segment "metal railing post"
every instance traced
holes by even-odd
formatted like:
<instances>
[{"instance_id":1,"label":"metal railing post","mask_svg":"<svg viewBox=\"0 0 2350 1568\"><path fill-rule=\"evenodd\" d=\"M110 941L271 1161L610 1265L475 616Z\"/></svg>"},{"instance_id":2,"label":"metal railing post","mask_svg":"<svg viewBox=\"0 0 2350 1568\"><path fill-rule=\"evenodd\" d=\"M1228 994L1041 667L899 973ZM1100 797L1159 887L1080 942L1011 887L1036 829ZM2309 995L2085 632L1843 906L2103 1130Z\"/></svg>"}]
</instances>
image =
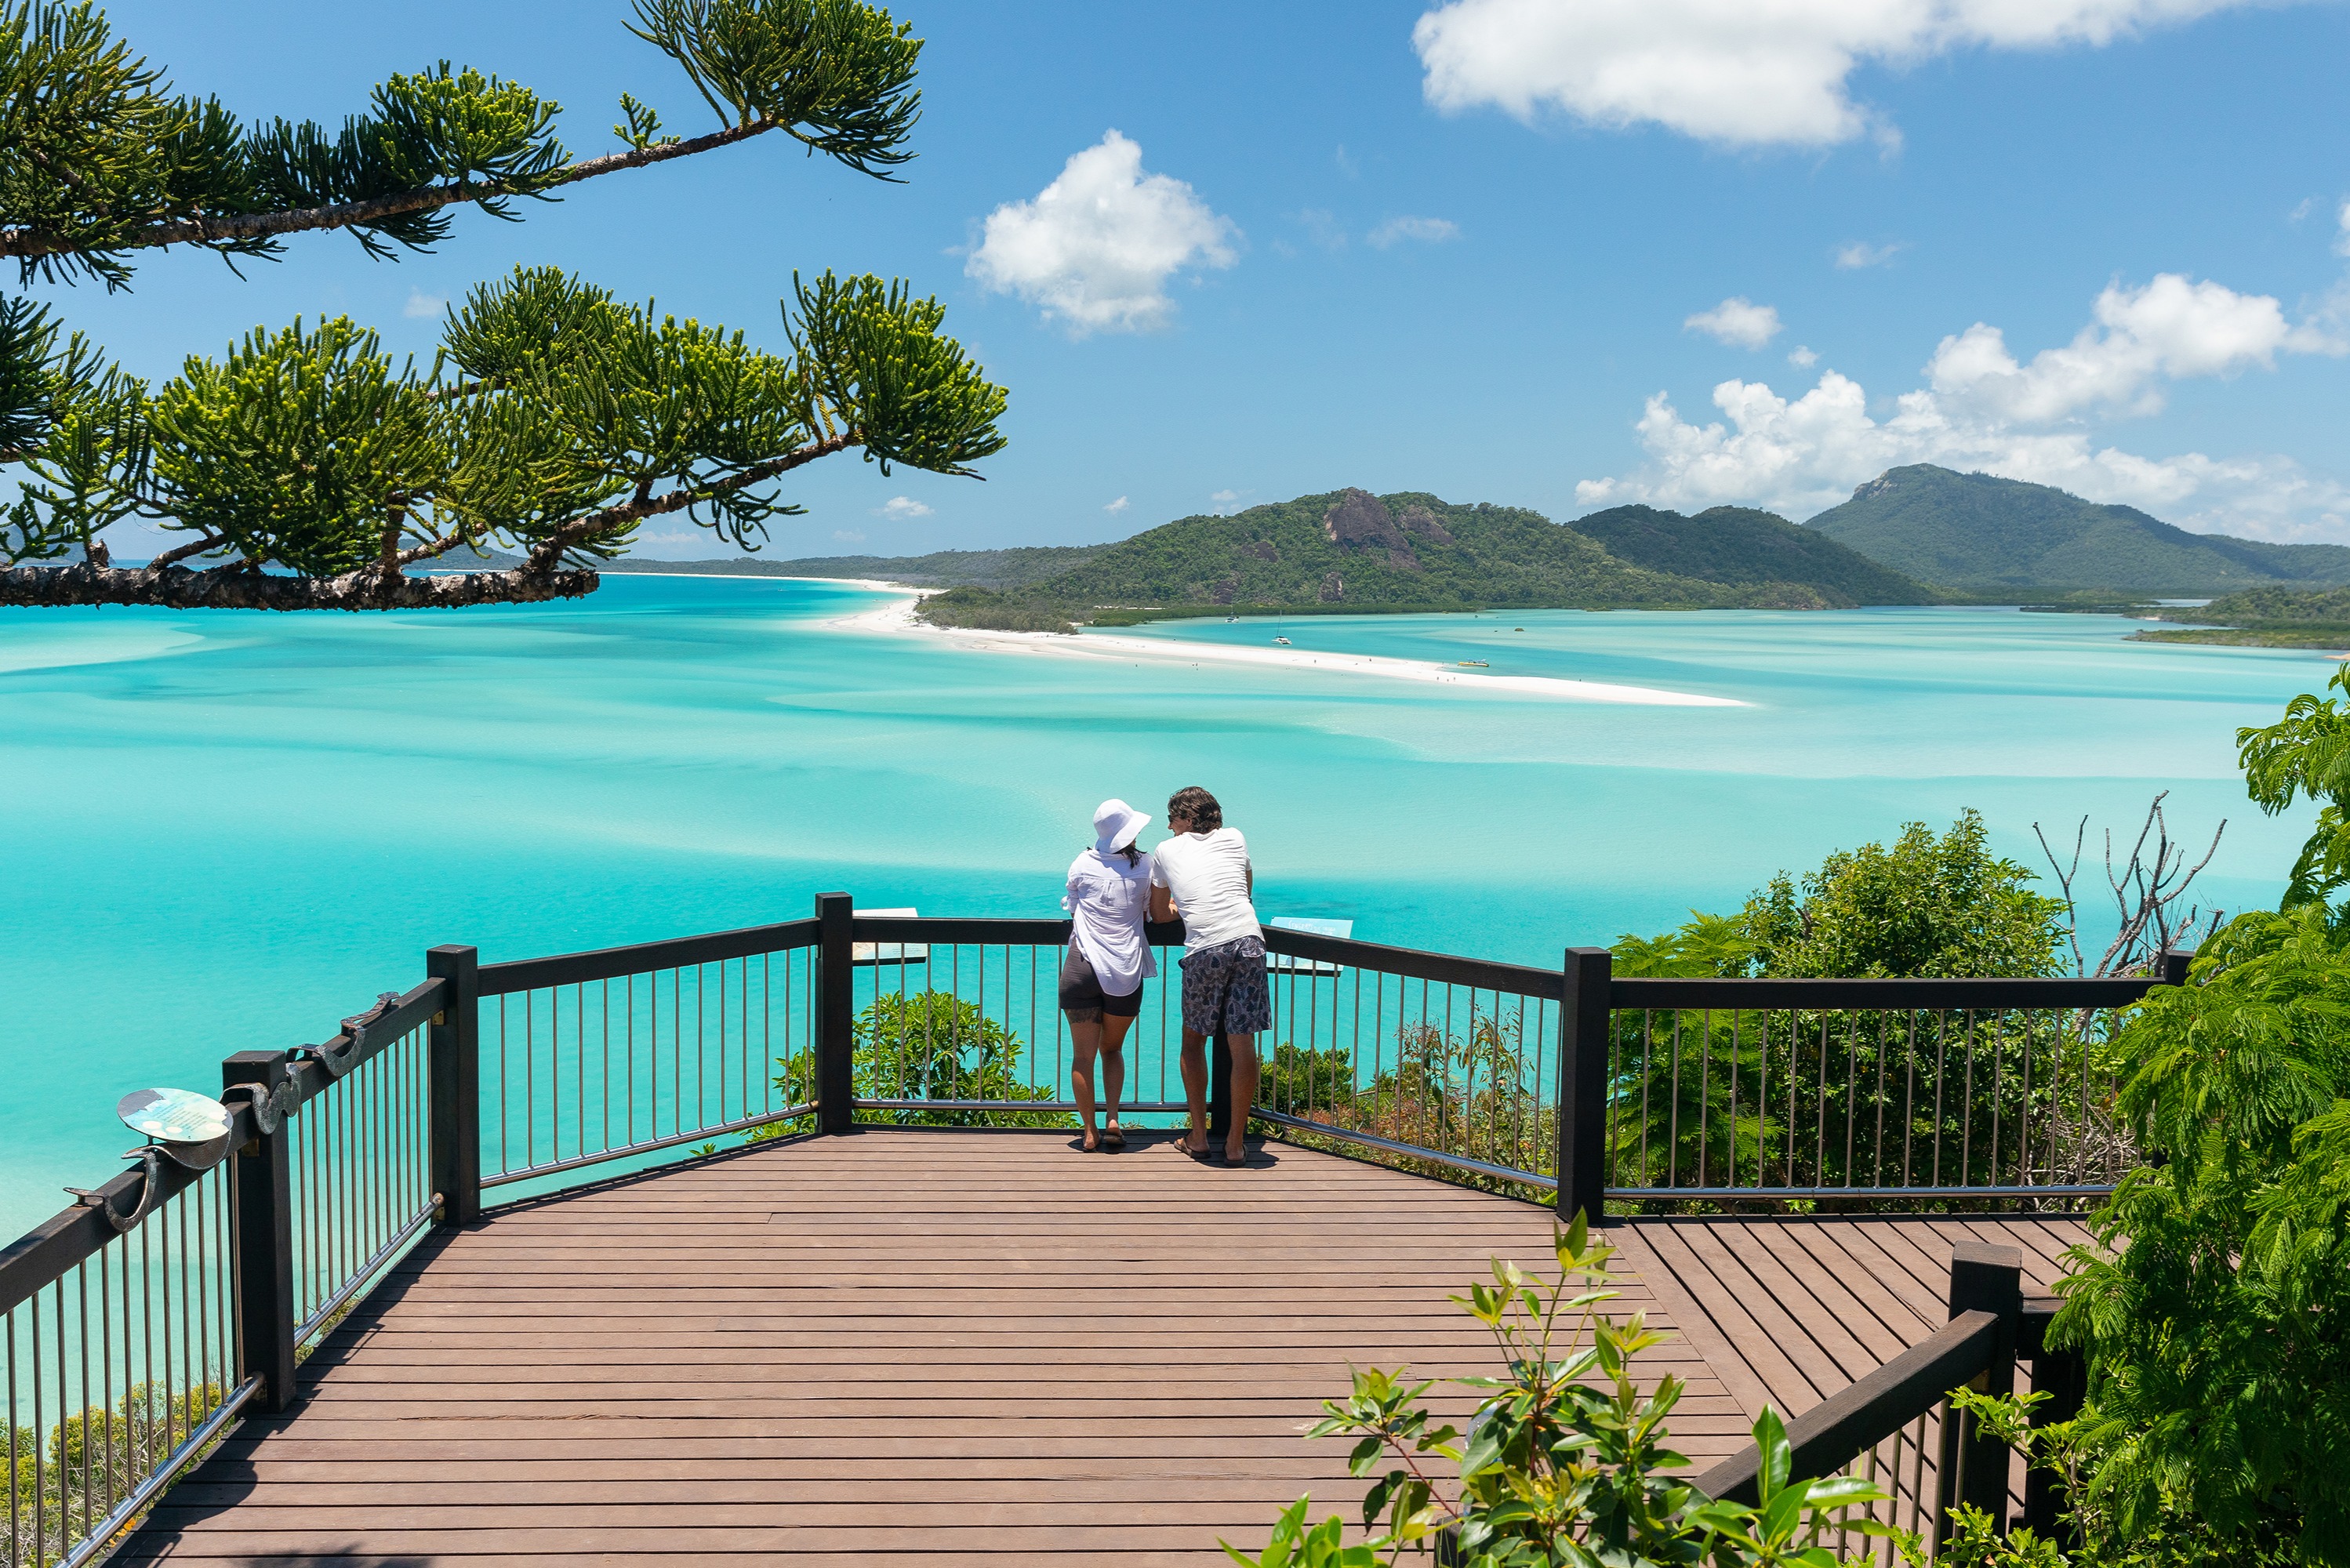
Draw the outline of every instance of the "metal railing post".
<instances>
[{"instance_id":1,"label":"metal railing post","mask_svg":"<svg viewBox=\"0 0 2350 1568\"><path fill-rule=\"evenodd\" d=\"M239 1355L244 1372L264 1381L252 1404L265 1413L283 1412L296 1401L296 1324L293 1245L289 1114L271 1133L259 1134L234 1155L236 1327ZM224 1087L254 1085L265 1095L274 1093L288 1071L283 1053L250 1051L233 1054L222 1064Z\"/></svg>"},{"instance_id":2,"label":"metal railing post","mask_svg":"<svg viewBox=\"0 0 2350 1568\"><path fill-rule=\"evenodd\" d=\"M2017 1340L2022 1312L2021 1252L2015 1248L1960 1241L1953 1249L1949 1300L1950 1317L1972 1311L1996 1314L2002 1326L1985 1370L1970 1386L1993 1397L2010 1397L2014 1390ZM1941 1427L1934 1529L1937 1555L1951 1531L1950 1512L1960 1503L1988 1514L1999 1534L2007 1533L2011 1449L1998 1436L1979 1429L1978 1422L1945 1404Z\"/></svg>"},{"instance_id":3,"label":"metal railing post","mask_svg":"<svg viewBox=\"0 0 2350 1568\"><path fill-rule=\"evenodd\" d=\"M853 1124L853 1035L854 1028L852 898L847 893L817 894L814 905L819 924L816 1052L816 1082L819 1132L835 1133L848 1131Z\"/></svg>"},{"instance_id":4,"label":"metal railing post","mask_svg":"<svg viewBox=\"0 0 2350 1568\"><path fill-rule=\"evenodd\" d=\"M479 961L477 948L446 944L427 950L427 974L442 980L445 988L429 1035L432 1171L436 1190L441 1198L442 1224L460 1227L476 1222L481 1211L480 1085L478 1033Z\"/></svg>"},{"instance_id":5,"label":"metal railing post","mask_svg":"<svg viewBox=\"0 0 2350 1568\"><path fill-rule=\"evenodd\" d=\"M1603 948L1574 948L1565 950L1556 1110L1557 1211L1563 1220L1581 1211L1595 1225L1603 1219L1606 1189L1606 1129L1612 954Z\"/></svg>"}]
</instances>

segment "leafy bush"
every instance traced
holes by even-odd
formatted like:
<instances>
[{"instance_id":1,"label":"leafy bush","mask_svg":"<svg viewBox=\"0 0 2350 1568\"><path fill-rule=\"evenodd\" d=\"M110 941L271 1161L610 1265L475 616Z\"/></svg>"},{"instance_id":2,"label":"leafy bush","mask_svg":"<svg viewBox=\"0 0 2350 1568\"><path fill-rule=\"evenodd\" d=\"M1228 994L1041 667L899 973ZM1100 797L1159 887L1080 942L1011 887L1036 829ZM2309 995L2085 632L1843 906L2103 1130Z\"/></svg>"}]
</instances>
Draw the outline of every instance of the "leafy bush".
<instances>
[{"instance_id":1,"label":"leafy bush","mask_svg":"<svg viewBox=\"0 0 2350 1568\"><path fill-rule=\"evenodd\" d=\"M1266 1097L1272 1107L1313 1122L1530 1172L1545 1169L1554 1157L1556 1122L1551 1086L1537 1070L1541 1042L1527 1038L1532 1021L1523 1005L1472 1012L1464 1030L1456 1033L1432 1023L1400 1023L1395 1031L1393 1065L1381 1068L1367 1085L1358 1085L1350 1051L1341 1046L1317 1052L1284 1042L1275 1046L1265 1072ZM1382 1163L1491 1190L1523 1190L1520 1184L1411 1157L1380 1154ZM1308 1147L1327 1147L1359 1155L1362 1147L1286 1128L1283 1136Z\"/></svg>"},{"instance_id":2,"label":"leafy bush","mask_svg":"<svg viewBox=\"0 0 2350 1568\"><path fill-rule=\"evenodd\" d=\"M2241 915L2204 946L2186 987L2153 992L2113 1043L2131 1071L2119 1103L2150 1156L2090 1221L2096 1245L2074 1249L2052 1338L2089 1355L2089 1403L2070 1437L2086 1539L2126 1547L2150 1538L2200 1534L2243 1558L2287 1544L2306 1563L2350 1563L2350 957L2334 942L2323 906L2308 901L2290 912Z\"/></svg>"},{"instance_id":3,"label":"leafy bush","mask_svg":"<svg viewBox=\"0 0 2350 1568\"><path fill-rule=\"evenodd\" d=\"M1315 1050L1285 1041L1276 1044L1262 1067L1262 1096L1274 1108L1297 1116L1346 1106L1355 1097L1355 1079L1351 1052L1344 1046Z\"/></svg>"},{"instance_id":4,"label":"leafy bush","mask_svg":"<svg viewBox=\"0 0 2350 1568\"><path fill-rule=\"evenodd\" d=\"M1763 1454L1757 1508L1709 1500L1670 1471L1688 1463L1666 1446L1666 1421L1684 1386L1669 1374L1644 1397L1629 1375L1633 1357L1663 1340L1637 1315L1619 1324L1597 1310L1615 1296L1606 1267L1614 1249L1591 1240L1581 1215L1556 1233L1557 1278L1547 1281L1495 1259L1492 1284L1476 1283L1461 1303L1492 1334L1503 1375L1461 1380L1486 1391L1466 1434L1435 1422L1420 1401L1433 1382L1411 1382L1404 1370L1357 1372L1347 1399L1329 1401L1309 1437L1352 1436L1351 1473L1374 1479L1362 1502L1362 1542L1347 1546L1337 1516L1308 1527L1309 1496L1283 1513L1267 1545L1253 1558L1224 1542L1228 1556L1250 1568L1367 1568L1446 1535L1449 1555L1467 1568L1632 1568L1711 1561L1724 1568L1796 1563L1828 1568L1840 1562L1828 1539L1891 1535L1913 1551L1914 1542L1856 1512L1887 1495L1854 1477L1790 1481L1792 1452L1778 1417L1766 1410L1752 1430ZM1449 1480L1434 1473L1440 1459L1455 1472Z\"/></svg>"},{"instance_id":5,"label":"leafy bush","mask_svg":"<svg viewBox=\"0 0 2350 1568\"><path fill-rule=\"evenodd\" d=\"M101 1523L113 1501L130 1494L224 1402L227 1392L217 1381L175 1390L157 1382L133 1384L110 1407L93 1405L68 1414L44 1435L33 1425L12 1423L7 1464L13 1488L11 1540L15 1563L54 1562Z\"/></svg>"},{"instance_id":6,"label":"leafy bush","mask_svg":"<svg viewBox=\"0 0 2350 1568\"><path fill-rule=\"evenodd\" d=\"M1024 1051L1021 1038L986 1016L980 1004L935 989L879 996L855 1018L851 1091L859 1099L1050 1101L1055 1091L1021 1083L1017 1075ZM858 1124L885 1126L1072 1127L1078 1124L1068 1113L972 1110L861 1109L854 1114ZM779 1059L775 1082L787 1102L816 1081L814 1054L805 1050ZM770 1137L782 1136L781 1128L759 1129Z\"/></svg>"},{"instance_id":7,"label":"leafy bush","mask_svg":"<svg viewBox=\"0 0 2350 1568\"><path fill-rule=\"evenodd\" d=\"M1797 1186L1898 1184L1930 1166L1937 1150L1964 1150L1972 1172L2061 1154L2020 1147L2024 1128L2053 1128L2065 1111L2076 1121L2088 1113L2059 1103L2060 1083L2045 1070L2062 1021L2043 1014L2004 1019L1965 1041L1968 1093L1934 1094L1956 1046L1939 1037L1938 1021L1906 1012L1620 1012L1614 1018L1615 1153L1623 1186L1725 1186L1770 1175ZM1733 915L1697 913L1674 931L1617 940L1616 973L1631 977L2040 977L2056 972L2066 933L2062 902L2029 891L2034 873L1990 851L1982 817L1968 809L1939 836L1912 822L1890 848L1874 843L1834 854L1799 880L1782 872ZM1824 1126L1824 1137L1794 1135Z\"/></svg>"}]
</instances>

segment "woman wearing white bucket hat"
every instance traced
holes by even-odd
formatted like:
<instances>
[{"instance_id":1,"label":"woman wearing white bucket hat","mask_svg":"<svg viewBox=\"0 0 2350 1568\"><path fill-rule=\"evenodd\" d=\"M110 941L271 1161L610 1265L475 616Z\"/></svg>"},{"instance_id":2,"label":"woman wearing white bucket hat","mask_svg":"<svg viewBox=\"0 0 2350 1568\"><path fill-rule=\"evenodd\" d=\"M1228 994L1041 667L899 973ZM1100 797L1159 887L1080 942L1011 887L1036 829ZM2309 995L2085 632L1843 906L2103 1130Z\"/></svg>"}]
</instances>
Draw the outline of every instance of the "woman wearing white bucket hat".
<instances>
[{"instance_id":1,"label":"woman wearing white bucket hat","mask_svg":"<svg viewBox=\"0 0 2350 1568\"><path fill-rule=\"evenodd\" d=\"M1059 980L1059 1002L1069 1021L1073 1044L1073 1082L1084 1125L1083 1148L1087 1152L1124 1147L1118 1111L1124 1081L1123 1041L1139 1010L1142 981L1157 973L1155 956L1145 936L1152 870L1150 857L1135 846L1136 836L1152 818L1116 798L1103 802L1094 814L1095 845L1077 856L1069 869L1063 906L1072 916L1072 932ZM1101 1064L1107 1110L1106 1126L1097 1131L1096 1059Z\"/></svg>"}]
</instances>

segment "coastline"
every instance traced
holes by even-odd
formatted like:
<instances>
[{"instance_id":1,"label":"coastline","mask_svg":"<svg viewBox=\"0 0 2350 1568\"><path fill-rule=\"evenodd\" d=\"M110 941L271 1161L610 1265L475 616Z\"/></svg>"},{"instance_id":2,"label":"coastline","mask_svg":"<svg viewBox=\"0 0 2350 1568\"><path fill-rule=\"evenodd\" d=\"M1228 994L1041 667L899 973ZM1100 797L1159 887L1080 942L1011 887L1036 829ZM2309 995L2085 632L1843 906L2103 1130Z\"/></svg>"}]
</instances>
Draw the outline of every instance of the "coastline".
<instances>
[{"instance_id":1,"label":"coastline","mask_svg":"<svg viewBox=\"0 0 2350 1568\"><path fill-rule=\"evenodd\" d=\"M1486 676L1434 662L1376 656L1092 633L1060 634L936 627L918 620L913 613L921 597L937 591L881 583L858 584L899 596L886 605L835 619L832 626L874 635L930 637L976 651L1195 664L1214 663L1350 674L1571 701L1671 707L1750 707L1739 700L1650 688L1537 676Z\"/></svg>"}]
</instances>

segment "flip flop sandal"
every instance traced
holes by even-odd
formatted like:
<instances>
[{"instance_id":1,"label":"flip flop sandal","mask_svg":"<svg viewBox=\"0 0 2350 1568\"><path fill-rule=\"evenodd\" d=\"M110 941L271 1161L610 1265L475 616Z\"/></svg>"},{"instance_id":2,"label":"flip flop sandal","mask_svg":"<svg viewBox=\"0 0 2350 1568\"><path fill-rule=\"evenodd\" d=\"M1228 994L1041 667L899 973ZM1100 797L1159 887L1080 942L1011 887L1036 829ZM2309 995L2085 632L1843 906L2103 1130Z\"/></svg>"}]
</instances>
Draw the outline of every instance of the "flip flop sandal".
<instances>
[{"instance_id":1,"label":"flip flop sandal","mask_svg":"<svg viewBox=\"0 0 2350 1568\"><path fill-rule=\"evenodd\" d=\"M1124 1148L1126 1141L1121 1128L1112 1127L1105 1129L1100 1135L1099 1147L1105 1150L1120 1150Z\"/></svg>"}]
</instances>

